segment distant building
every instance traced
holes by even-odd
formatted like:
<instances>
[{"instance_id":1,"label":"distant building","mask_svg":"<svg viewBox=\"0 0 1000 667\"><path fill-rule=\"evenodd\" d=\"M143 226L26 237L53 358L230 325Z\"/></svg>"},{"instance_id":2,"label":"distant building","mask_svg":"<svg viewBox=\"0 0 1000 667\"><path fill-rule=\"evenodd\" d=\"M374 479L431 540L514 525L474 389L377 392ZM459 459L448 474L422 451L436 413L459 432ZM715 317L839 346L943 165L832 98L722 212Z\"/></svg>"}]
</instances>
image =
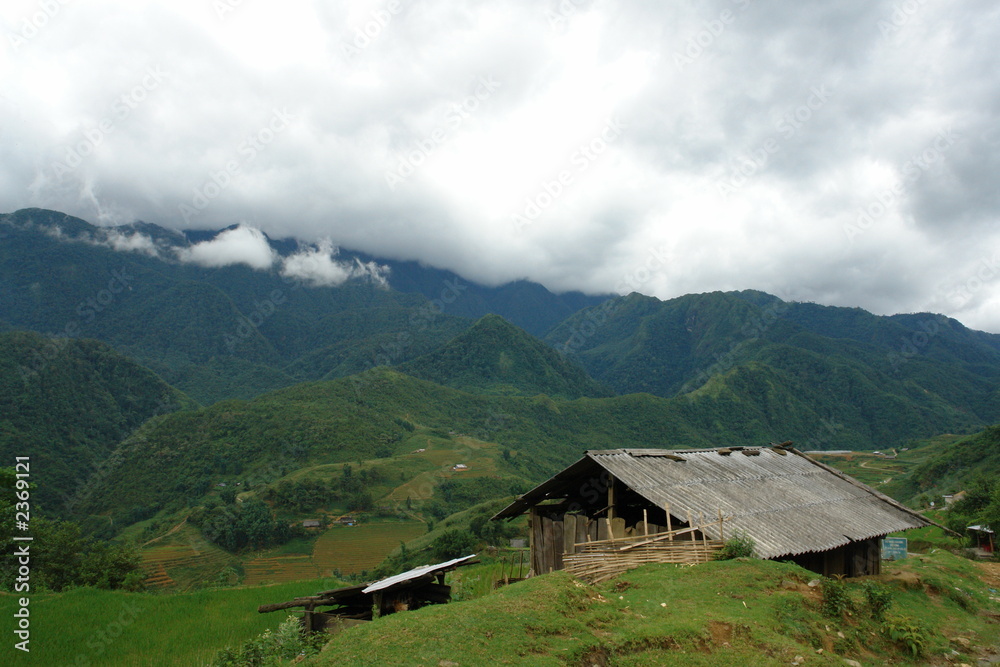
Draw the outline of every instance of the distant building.
<instances>
[{"instance_id":1,"label":"distant building","mask_svg":"<svg viewBox=\"0 0 1000 667\"><path fill-rule=\"evenodd\" d=\"M468 465L459 463L454 466L453 466L452 470L455 471L463 471L468 470Z\"/></svg>"},{"instance_id":2,"label":"distant building","mask_svg":"<svg viewBox=\"0 0 1000 667\"><path fill-rule=\"evenodd\" d=\"M966 527L976 544L975 548L989 554L993 554L995 547L994 536L996 535L989 525L974 525Z\"/></svg>"},{"instance_id":3,"label":"distant building","mask_svg":"<svg viewBox=\"0 0 1000 667\"><path fill-rule=\"evenodd\" d=\"M955 494L943 496L946 506L950 506L950 505L963 499L967 494L967 492L963 490Z\"/></svg>"},{"instance_id":4,"label":"distant building","mask_svg":"<svg viewBox=\"0 0 1000 667\"><path fill-rule=\"evenodd\" d=\"M321 528L321 521L316 519L303 520L302 524L304 528Z\"/></svg>"}]
</instances>

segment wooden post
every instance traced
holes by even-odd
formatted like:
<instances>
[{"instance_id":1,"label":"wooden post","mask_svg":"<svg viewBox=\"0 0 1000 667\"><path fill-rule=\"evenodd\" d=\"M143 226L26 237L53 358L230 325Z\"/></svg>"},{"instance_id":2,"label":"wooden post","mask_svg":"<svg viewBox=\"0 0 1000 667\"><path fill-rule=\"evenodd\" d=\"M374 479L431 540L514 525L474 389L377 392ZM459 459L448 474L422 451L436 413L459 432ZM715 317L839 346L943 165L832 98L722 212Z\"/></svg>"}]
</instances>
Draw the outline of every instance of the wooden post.
<instances>
[{"instance_id":1,"label":"wooden post","mask_svg":"<svg viewBox=\"0 0 1000 667\"><path fill-rule=\"evenodd\" d=\"M702 542L703 546L706 550L706 554L707 556L708 541L704 529L705 524L702 512L699 512L698 517L699 515L699 523L701 528L702 536Z\"/></svg>"},{"instance_id":2,"label":"wooden post","mask_svg":"<svg viewBox=\"0 0 1000 667\"><path fill-rule=\"evenodd\" d=\"M690 510L686 511L688 527L693 529L693 520L692 515ZM694 533L690 531L689 536L691 541L694 541Z\"/></svg>"},{"instance_id":3,"label":"wooden post","mask_svg":"<svg viewBox=\"0 0 1000 667\"><path fill-rule=\"evenodd\" d=\"M648 536L649 532L648 527L648 517L647 510L643 508L643 520L644 536Z\"/></svg>"},{"instance_id":4,"label":"wooden post","mask_svg":"<svg viewBox=\"0 0 1000 667\"><path fill-rule=\"evenodd\" d=\"M608 490L608 511L607 518L609 521L614 518L615 494L615 479L612 475Z\"/></svg>"},{"instance_id":5,"label":"wooden post","mask_svg":"<svg viewBox=\"0 0 1000 667\"><path fill-rule=\"evenodd\" d=\"M577 516L572 514L566 513L563 518L563 540L562 549L564 555L575 553L576 528Z\"/></svg>"},{"instance_id":6,"label":"wooden post","mask_svg":"<svg viewBox=\"0 0 1000 667\"><path fill-rule=\"evenodd\" d=\"M670 533L672 532L672 523L670 511L670 507L669 503L665 503L666 520L667 532ZM671 537L669 541L673 541L673 537Z\"/></svg>"}]
</instances>

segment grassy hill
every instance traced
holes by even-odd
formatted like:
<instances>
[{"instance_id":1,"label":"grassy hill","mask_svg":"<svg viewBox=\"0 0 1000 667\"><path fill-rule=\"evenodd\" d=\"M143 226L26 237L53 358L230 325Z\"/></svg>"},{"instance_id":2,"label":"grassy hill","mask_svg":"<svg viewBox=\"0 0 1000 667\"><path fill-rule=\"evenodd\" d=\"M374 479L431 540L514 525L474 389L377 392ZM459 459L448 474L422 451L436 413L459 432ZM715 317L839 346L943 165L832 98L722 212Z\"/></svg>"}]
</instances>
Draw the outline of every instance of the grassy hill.
<instances>
[{"instance_id":1,"label":"grassy hill","mask_svg":"<svg viewBox=\"0 0 1000 667\"><path fill-rule=\"evenodd\" d=\"M790 664L843 665L846 658L866 664L975 664L978 657L995 653L1000 637L996 621L1000 608L991 590L1000 585L1000 571L990 564L980 565L940 550L887 565L874 590L889 596L883 622L875 619L862 581L832 582L791 564L756 560L722 561L690 567L646 566L592 587L559 571L488 592L486 587L467 588L464 584L492 565L468 567L447 576L460 601L384 617L334 637L323 652L300 663L305 665L480 664L488 654L490 664L535 665L786 665ZM81 664L131 666L206 664L220 649L241 644L284 620L284 614L257 614L257 606L337 587L336 580L319 579L307 582L166 594L77 589L58 594L35 593L31 601L32 639L30 655L6 648L7 664ZM9 618L17 607L17 596L0 593L0 612Z\"/></svg>"},{"instance_id":2,"label":"grassy hill","mask_svg":"<svg viewBox=\"0 0 1000 667\"><path fill-rule=\"evenodd\" d=\"M932 496L958 492L968 487L977 478L1000 479L1000 425L989 427L983 431L967 437L950 438L938 446L907 474L898 478L886 486L888 492L899 498L910 499L921 494Z\"/></svg>"},{"instance_id":3,"label":"grassy hill","mask_svg":"<svg viewBox=\"0 0 1000 667\"><path fill-rule=\"evenodd\" d=\"M599 397L613 395L612 391L591 379L583 369L565 358L539 340L497 315L487 315L447 344L435 351L400 365L398 370L409 375L466 391L489 394L514 395L546 394L555 398L574 399L582 396Z\"/></svg>"},{"instance_id":4,"label":"grassy hill","mask_svg":"<svg viewBox=\"0 0 1000 667\"><path fill-rule=\"evenodd\" d=\"M687 568L653 565L634 570L598 586L588 586L560 572L517 583L479 599L389 616L336 636L319 655L305 661L306 665L479 664L487 654L490 664L571 665L733 665L844 664L845 657L866 664L935 664L946 655L957 662L971 662L997 644L999 632L988 616L999 610L977 565L941 551L888 566L889 572L877 579L891 600L884 622L874 619L860 581L843 584L843 607L824 612L824 591L830 583L809 587L816 575L791 564L755 560L716 562ZM910 641L920 649L915 656L904 639L892 639L891 631L911 632Z\"/></svg>"},{"instance_id":5,"label":"grassy hill","mask_svg":"<svg viewBox=\"0 0 1000 667\"><path fill-rule=\"evenodd\" d=\"M12 464L15 456L31 456L31 463L42 479L33 495L36 507L54 514L67 514L87 499L102 466L120 442L151 417L183 408L195 408L194 402L139 364L97 341L62 338L53 339L29 332L0 333L0 456Z\"/></svg>"}]
</instances>

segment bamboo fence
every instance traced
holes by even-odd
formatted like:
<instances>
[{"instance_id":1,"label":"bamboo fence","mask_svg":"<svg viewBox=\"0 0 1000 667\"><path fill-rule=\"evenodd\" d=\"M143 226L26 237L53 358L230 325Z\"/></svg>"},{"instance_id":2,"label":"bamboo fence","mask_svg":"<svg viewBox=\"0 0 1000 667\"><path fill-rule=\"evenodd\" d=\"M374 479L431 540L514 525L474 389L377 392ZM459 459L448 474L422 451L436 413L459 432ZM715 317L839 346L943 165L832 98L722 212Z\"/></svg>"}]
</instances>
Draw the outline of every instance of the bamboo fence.
<instances>
[{"instance_id":1,"label":"bamboo fence","mask_svg":"<svg viewBox=\"0 0 1000 667\"><path fill-rule=\"evenodd\" d=\"M575 553L562 555L564 569L579 578L594 584L606 580L630 569L650 563L694 564L710 561L724 545L724 541L706 539L702 526L719 525L721 534L722 523L726 520L720 514L719 520L712 523L652 534L585 542L575 544ZM696 531L701 533L700 537L695 536Z\"/></svg>"}]
</instances>

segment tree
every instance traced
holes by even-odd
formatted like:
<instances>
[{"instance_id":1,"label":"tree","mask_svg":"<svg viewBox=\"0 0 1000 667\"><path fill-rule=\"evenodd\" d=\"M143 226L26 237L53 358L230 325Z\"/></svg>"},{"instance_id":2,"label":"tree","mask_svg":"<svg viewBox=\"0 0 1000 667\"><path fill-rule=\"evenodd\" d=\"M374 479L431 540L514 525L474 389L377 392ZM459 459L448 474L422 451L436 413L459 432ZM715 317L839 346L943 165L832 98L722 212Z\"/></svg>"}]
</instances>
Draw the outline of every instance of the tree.
<instances>
[{"instance_id":1,"label":"tree","mask_svg":"<svg viewBox=\"0 0 1000 667\"><path fill-rule=\"evenodd\" d=\"M435 559L442 561L469 555L475 552L479 542L470 532L456 529L452 529L445 532L433 541L430 546Z\"/></svg>"}]
</instances>

